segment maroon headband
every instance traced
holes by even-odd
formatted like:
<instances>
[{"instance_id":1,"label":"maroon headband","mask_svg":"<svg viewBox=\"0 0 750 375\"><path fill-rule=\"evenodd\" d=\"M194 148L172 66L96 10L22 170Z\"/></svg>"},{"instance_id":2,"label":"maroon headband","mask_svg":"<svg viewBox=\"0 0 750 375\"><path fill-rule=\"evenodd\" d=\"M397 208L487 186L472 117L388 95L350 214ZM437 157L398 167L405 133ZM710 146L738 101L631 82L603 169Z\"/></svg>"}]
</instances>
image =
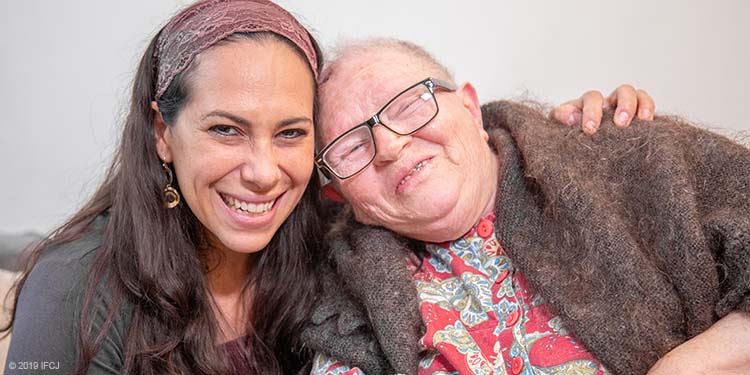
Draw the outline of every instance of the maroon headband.
<instances>
[{"instance_id":1,"label":"maroon headband","mask_svg":"<svg viewBox=\"0 0 750 375\"><path fill-rule=\"evenodd\" d=\"M162 30L153 55L157 65L157 80L155 96L157 100L162 96L174 78L188 67L197 55L228 36L240 32L270 32L288 39L302 51L307 59L317 81L317 56L308 32L294 17L281 7L268 0L203 0L195 3L182 11L170 20Z\"/></svg>"}]
</instances>

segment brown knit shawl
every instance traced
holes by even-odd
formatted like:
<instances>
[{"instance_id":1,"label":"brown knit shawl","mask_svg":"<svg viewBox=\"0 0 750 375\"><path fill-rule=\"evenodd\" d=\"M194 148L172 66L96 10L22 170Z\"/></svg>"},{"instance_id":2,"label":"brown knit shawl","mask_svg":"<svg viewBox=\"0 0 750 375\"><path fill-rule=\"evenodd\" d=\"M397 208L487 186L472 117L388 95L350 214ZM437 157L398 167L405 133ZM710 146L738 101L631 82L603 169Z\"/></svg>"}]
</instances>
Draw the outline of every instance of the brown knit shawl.
<instances>
[{"instance_id":1,"label":"brown knit shawl","mask_svg":"<svg viewBox=\"0 0 750 375\"><path fill-rule=\"evenodd\" d=\"M536 109L510 102L496 102L483 106L484 123L501 162L496 213L496 233L517 270L522 271L580 341L615 374L643 374L666 352L710 327L719 318L734 310L750 310L750 150L727 139L671 118L659 117L652 123L635 122L629 129L616 129L608 119L594 137L584 136L579 130L553 124ZM339 229L333 243L330 268L321 269L324 285L318 305L303 336L309 347L364 370L368 375L395 373L416 374L423 328L417 304L416 291L403 258L411 250L408 241L384 229L355 224L349 214L346 226Z\"/></svg>"}]
</instances>

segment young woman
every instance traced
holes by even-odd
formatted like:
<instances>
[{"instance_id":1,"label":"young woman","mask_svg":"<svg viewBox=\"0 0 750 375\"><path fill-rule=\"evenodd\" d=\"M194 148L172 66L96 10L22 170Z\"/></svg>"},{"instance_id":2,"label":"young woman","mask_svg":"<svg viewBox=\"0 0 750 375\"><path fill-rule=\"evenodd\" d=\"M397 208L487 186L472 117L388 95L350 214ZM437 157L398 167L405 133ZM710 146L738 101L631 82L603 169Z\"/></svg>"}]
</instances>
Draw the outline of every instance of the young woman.
<instances>
[{"instance_id":1,"label":"young woman","mask_svg":"<svg viewBox=\"0 0 750 375\"><path fill-rule=\"evenodd\" d=\"M33 268L24 273L18 291L7 370L99 374L121 373L168 374L288 373L298 370L302 363L294 336L310 305L314 259L318 248L317 179L309 180L313 170L314 137L313 126L316 79L322 60L315 40L288 12L268 1L209 1L195 3L171 19L150 43L141 60L134 82L131 102L119 149L104 181L88 203L34 252Z\"/></svg>"}]
</instances>

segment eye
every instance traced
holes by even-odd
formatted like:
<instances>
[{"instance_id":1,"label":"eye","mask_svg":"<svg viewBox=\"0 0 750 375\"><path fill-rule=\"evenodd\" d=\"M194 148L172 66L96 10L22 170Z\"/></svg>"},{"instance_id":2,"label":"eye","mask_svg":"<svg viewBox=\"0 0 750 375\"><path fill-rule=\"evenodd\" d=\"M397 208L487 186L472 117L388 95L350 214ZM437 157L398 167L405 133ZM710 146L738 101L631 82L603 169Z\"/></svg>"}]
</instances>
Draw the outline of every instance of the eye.
<instances>
[{"instance_id":1,"label":"eye","mask_svg":"<svg viewBox=\"0 0 750 375\"><path fill-rule=\"evenodd\" d=\"M308 133L307 132L301 129L285 129L279 133L279 136L286 139L294 139L299 138L304 136Z\"/></svg>"},{"instance_id":2,"label":"eye","mask_svg":"<svg viewBox=\"0 0 750 375\"><path fill-rule=\"evenodd\" d=\"M354 155L357 151L362 149L365 145L364 143L359 143L350 148L348 152L342 157L345 158L352 156L353 155Z\"/></svg>"},{"instance_id":3,"label":"eye","mask_svg":"<svg viewBox=\"0 0 750 375\"><path fill-rule=\"evenodd\" d=\"M360 142L346 144L339 147L337 158L342 162L352 159L357 159L361 158L369 152L371 144L370 142L363 140L358 141Z\"/></svg>"},{"instance_id":4,"label":"eye","mask_svg":"<svg viewBox=\"0 0 750 375\"><path fill-rule=\"evenodd\" d=\"M239 134L238 130L235 127L227 125L215 125L217 126L213 126L208 130L219 135L224 136L234 136Z\"/></svg>"},{"instance_id":5,"label":"eye","mask_svg":"<svg viewBox=\"0 0 750 375\"><path fill-rule=\"evenodd\" d=\"M421 109L421 107L425 102L431 98L429 93L426 93L419 96L414 95L409 97L406 97L399 101L395 103L388 109L388 113L391 118L404 118L409 116Z\"/></svg>"}]
</instances>

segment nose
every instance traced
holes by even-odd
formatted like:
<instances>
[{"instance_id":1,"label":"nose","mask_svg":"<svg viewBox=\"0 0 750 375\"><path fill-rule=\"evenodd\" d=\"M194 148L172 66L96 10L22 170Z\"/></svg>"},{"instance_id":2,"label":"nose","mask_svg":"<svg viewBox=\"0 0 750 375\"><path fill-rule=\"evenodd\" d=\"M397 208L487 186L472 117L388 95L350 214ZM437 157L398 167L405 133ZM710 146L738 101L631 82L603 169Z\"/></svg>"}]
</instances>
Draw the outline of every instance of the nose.
<instances>
[{"instance_id":1,"label":"nose","mask_svg":"<svg viewBox=\"0 0 750 375\"><path fill-rule=\"evenodd\" d=\"M253 187L254 190L261 191L267 191L273 188L277 184L280 179L281 173L280 169L274 148L271 144L265 142L262 144L258 144L245 150L247 155L241 168L241 177L243 182Z\"/></svg>"},{"instance_id":2,"label":"nose","mask_svg":"<svg viewBox=\"0 0 750 375\"><path fill-rule=\"evenodd\" d=\"M377 152L373 161L376 165L383 165L397 160L400 158L403 151L411 141L412 137L410 135L402 136L390 130L383 126L375 126L372 130Z\"/></svg>"}]
</instances>

